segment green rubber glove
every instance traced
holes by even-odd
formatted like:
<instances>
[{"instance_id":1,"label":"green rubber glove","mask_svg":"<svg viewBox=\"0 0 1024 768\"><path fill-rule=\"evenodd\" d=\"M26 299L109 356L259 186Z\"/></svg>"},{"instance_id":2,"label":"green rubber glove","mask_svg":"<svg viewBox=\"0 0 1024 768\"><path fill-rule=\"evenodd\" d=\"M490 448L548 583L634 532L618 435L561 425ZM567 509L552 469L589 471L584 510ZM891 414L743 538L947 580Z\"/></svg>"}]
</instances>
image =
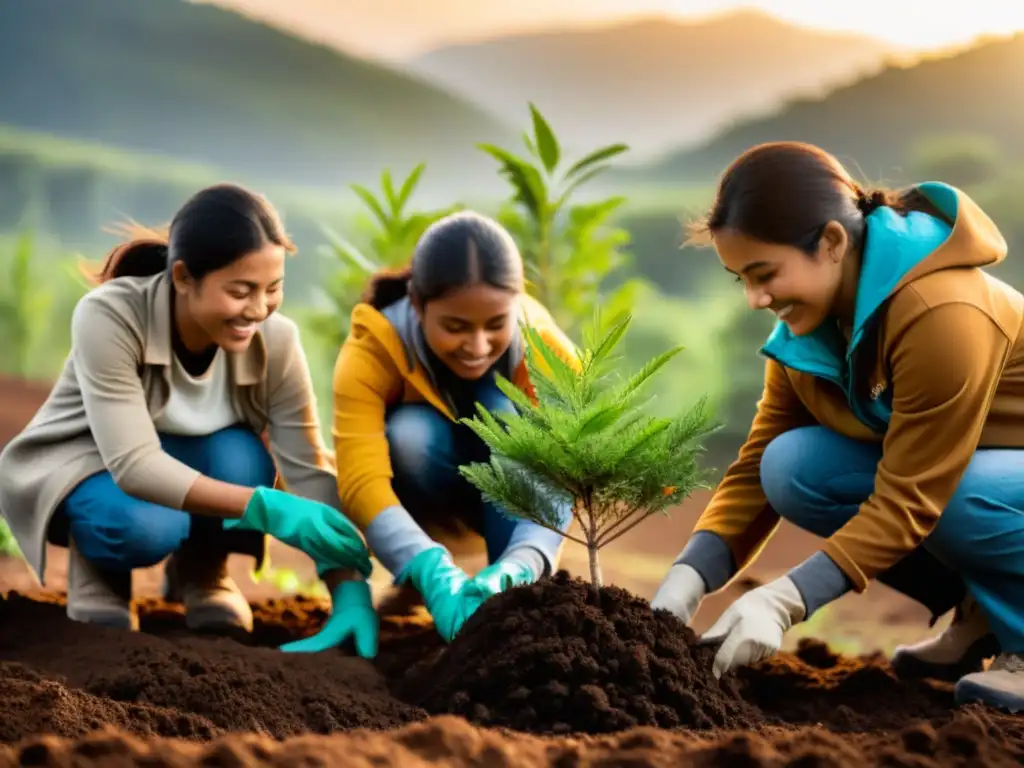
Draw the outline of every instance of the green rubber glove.
<instances>
[{"instance_id":1,"label":"green rubber glove","mask_svg":"<svg viewBox=\"0 0 1024 768\"><path fill-rule=\"evenodd\" d=\"M278 649L285 652L297 652L314 653L337 647L350 638L354 638L357 654L363 658L373 658L377 655L379 640L379 618L372 604L369 584L364 581L345 581L337 586L332 596L332 614L319 633L309 637L283 645Z\"/></svg>"},{"instance_id":2,"label":"green rubber glove","mask_svg":"<svg viewBox=\"0 0 1024 768\"><path fill-rule=\"evenodd\" d=\"M470 582L473 589L478 592L485 598L501 593L510 588L516 586L533 583L537 577L532 568L525 564L512 560L505 561L498 560L475 575Z\"/></svg>"},{"instance_id":3,"label":"green rubber glove","mask_svg":"<svg viewBox=\"0 0 1024 768\"><path fill-rule=\"evenodd\" d=\"M424 603L434 620L436 629L446 642L450 642L464 623L486 598L483 594L473 590L467 590L470 580L462 570L455 565L446 549L439 545L424 550L413 557L398 576L395 583L400 584L410 581L424 598Z\"/></svg>"},{"instance_id":4,"label":"green rubber glove","mask_svg":"<svg viewBox=\"0 0 1024 768\"><path fill-rule=\"evenodd\" d=\"M326 504L286 492L265 487L257 487L242 518L224 520L224 529L254 530L269 535L308 554L316 563L318 576L339 568L357 569L365 578L370 576L372 568L367 548L354 525L337 510Z\"/></svg>"}]
</instances>

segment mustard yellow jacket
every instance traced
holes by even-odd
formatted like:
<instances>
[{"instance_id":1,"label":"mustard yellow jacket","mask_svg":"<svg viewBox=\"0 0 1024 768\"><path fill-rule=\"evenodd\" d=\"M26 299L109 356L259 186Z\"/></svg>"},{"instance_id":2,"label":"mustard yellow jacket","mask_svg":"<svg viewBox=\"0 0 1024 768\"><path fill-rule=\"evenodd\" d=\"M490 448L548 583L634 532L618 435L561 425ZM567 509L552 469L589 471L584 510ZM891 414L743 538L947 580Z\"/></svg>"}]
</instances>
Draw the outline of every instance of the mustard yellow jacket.
<instances>
[{"instance_id":1,"label":"mustard yellow jacket","mask_svg":"<svg viewBox=\"0 0 1024 768\"><path fill-rule=\"evenodd\" d=\"M356 305L351 316L351 330L337 357L333 375L333 432L339 498L346 515L363 531L383 509L401 505L391 485L393 474L385 431L385 412L391 406L398 403L427 402L454 422L455 415L434 383L415 326L418 321L407 298L380 311L367 304ZM527 294L520 298L521 321L536 330L547 343L569 361L576 361L575 347L555 322L548 310ZM509 354L509 370L500 372L530 397L535 397L526 367L522 336L516 333Z\"/></svg>"}]
</instances>

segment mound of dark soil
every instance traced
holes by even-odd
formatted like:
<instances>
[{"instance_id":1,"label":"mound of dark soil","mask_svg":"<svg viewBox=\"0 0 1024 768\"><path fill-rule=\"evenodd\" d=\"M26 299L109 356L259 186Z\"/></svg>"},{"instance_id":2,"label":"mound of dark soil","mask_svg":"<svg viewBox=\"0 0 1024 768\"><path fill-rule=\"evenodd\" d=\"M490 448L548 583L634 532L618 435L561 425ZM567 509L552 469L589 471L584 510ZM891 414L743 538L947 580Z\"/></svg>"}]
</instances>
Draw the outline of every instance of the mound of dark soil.
<instances>
[{"instance_id":1,"label":"mound of dark soil","mask_svg":"<svg viewBox=\"0 0 1024 768\"><path fill-rule=\"evenodd\" d=\"M649 603L617 587L604 587L596 597L589 585L562 572L529 586L517 587L488 600L465 624L448 649L414 685L419 691L414 700L429 712L461 715L477 723L540 733L604 733L640 726L700 729L750 727L761 719L758 713L739 699L726 680L721 683L710 673L714 649L696 646L694 633L669 613L652 610Z\"/></svg>"},{"instance_id":2,"label":"mound of dark soil","mask_svg":"<svg viewBox=\"0 0 1024 768\"><path fill-rule=\"evenodd\" d=\"M384 680L369 662L337 653L321 654L286 654L274 649L247 647L227 638L184 636L167 639L143 632L133 633L69 621L61 605L39 603L14 594L0 601L0 658L31 667L33 673L78 690L76 702L83 703L87 695L97 702L137 705L149 714L157 709L174 710L180 718L148 716L143 732L169 736L191 736L198 722L225 731L247 731L279 738L302 733L325 733L362 727L384 729L424 718L426 714L392 697ZM9 741L41 731L45 713L34 719L26 714L21 731L15 719L6 723L5 738ZM24 667L6 664L0 671L0 690L9 690L13 684L25 685ZM124 707L93 708L90 722L121 725ZM42 685L37 678L28 684Z\"/></svg>"},{"instance_id":3,"label":"mound of dark soil","mask_svg":"<svg viewBox=\"0 0 1024 768\"><path fill-rule=\"evenodd\" d=\"M948 716L954 706L953 685L936 681L902 681L897 678L885 657L879 654L854 659L836 654L819 640L802 639L795 654L778 654L757 664L737 671L742 697L771 715L770 720L777 723L826 724L833 731L857 731L888 730L896 723L904 722L910 713L915 717L931 719Z\"/></svg>"}]
</instances>

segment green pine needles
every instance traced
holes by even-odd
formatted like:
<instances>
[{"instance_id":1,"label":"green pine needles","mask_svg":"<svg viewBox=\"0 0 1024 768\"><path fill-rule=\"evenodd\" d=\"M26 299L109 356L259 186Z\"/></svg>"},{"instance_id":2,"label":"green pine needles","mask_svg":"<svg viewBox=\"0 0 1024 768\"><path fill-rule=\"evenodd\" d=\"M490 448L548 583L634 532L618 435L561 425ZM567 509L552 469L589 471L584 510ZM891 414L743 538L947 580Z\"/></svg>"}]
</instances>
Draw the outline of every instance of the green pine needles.
<instances>
[{"instance_id":1,"label":"green pine needles","mask_svg":"<svg viewBox=\"0 0 1024 768\"><path fill-rule=\"evenodd\" d=\"M643 385L681 350L678 346L655 357L629 378L618 375L616 350L633 320L626 313L604 330L599 317L585 333L585 349L576 351L579 371L568 363L533 328L523 327L527 351L526 361L538 403L501 376L497 385L516 404L517 413L490 414L478 404L478 417L462 420L491 448L490 461L461 467L460 472L489 500L513 517L527 519L561 534L588 549L592 587L596 592L602 585L598 551L655 513L667 511L699 487L706 487L704 473L698 465L702 439L715 429L706 410L706 398L675 418L654 417L644 412ZM560 529L560 518L569 503L584 538Z\"/></svg>"}]
</instances>

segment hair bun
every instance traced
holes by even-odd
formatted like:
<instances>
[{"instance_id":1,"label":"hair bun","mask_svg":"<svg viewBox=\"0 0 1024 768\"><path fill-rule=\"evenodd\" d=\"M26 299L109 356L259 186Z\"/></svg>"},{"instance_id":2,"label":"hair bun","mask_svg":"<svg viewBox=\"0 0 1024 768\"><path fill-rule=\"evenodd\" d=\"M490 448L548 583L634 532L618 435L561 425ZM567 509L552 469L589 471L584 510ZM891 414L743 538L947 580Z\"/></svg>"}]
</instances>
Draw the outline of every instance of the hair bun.
<instances>
[{"instance_id":1,"label":"hair bun","mask_svg":"<svg viewBox=\"0 0 1024 768\"><path fill-rule=\"evenodd\" d=\"M864 216L868 216L878 208L888 205L888 200L887 193L883 190L876 190L872 192L866 192L862 190L858 193L857 202L857 207Z\"/></svg>"}]
</instances>

